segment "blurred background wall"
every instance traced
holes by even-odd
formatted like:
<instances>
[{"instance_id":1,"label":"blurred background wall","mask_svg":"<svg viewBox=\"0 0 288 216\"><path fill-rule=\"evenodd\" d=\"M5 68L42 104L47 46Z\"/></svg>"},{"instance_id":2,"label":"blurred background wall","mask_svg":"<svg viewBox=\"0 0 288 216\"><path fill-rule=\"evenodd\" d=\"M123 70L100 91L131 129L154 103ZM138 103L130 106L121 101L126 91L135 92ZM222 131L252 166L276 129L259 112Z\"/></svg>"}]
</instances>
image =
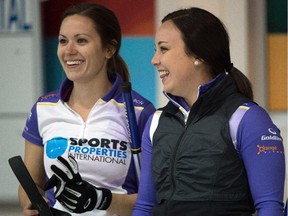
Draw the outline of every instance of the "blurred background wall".
<instances>
[{"instance_id":1,"label":"blurred background wall","mask_svg":"<svg viewBox=\"0 0 288 216\"><path fill-rule=\"evenodd\" d=\"M154 52L154 33L164 15L177 9L185 7L201 7L210 11L220 18L226 26L230 36L231 46L231 58L235 66L248 76L252 83L256 102L268 110L276 125L281 129L285 147L287 152L287 33L287 0L281 0L145 0L86 0L0 0L0 91L0 133L1 137L0 180L0 206L17 204L17 187L18 183L8 164L8 158L17 155L24 155L24 141L21 136L26 119L33 104L42 93L58 88L64 76L56 55L58 31L60 23L60 17L64 9L69 5L81 2L95 2L105 5L114 11L118 17L122 28L123 37L122 46L120 53L127 63L131 74L132 87L153 102L156 107L164 106L167 101L162 94L162 87L157 74L150 62Z\"/></svg>"}]
</instances>

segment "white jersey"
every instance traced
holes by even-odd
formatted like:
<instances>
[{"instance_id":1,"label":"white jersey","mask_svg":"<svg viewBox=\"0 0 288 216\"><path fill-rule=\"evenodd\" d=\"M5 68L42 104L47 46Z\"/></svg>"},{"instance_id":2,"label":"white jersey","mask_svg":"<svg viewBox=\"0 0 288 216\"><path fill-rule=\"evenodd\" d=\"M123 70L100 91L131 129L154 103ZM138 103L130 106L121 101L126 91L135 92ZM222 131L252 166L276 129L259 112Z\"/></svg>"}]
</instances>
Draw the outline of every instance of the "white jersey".
<instances>
[{"instance_id":1,"label":"white jersey","mask_svg":"<svg viewBox=\"0 0 288 216\"><path fill-rule=\"evenodd\" d=\"M118 76L110 91L103 98L99 99L90 112L86 122L84 122L80 115L71 109L66 102L72 90L72 82L66 79L63 83L59 91L53 92L39 98L32 109L22 136L27 140L31 142L44 147L44 164L48 179L53 174L50 167L59 155L67 159L67 154L72 154L78 162L80 175L85 180L95 186L110 189L112 193L123 194L128 194L137 193L137 181L132 157L127 128L127 123L122 95L119 85L121 80ZM147 100L135 92L133 92L133 100L140 133L142 134L146 122L148 118L155 110L154 106ZM94 210L94 211L81 214L86 216L95 215L110 215L107 211ZM53 208L65 210L62 206L57 201Z\"/></svg>"}]
</instances>

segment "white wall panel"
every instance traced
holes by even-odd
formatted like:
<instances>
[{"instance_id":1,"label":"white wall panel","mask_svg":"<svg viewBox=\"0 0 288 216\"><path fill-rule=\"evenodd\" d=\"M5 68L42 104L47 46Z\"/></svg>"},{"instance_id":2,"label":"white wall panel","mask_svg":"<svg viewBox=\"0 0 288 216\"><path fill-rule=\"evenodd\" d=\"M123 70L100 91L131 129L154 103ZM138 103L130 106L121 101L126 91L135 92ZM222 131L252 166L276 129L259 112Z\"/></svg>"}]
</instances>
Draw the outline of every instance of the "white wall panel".
<instances>
[{"instance_id":1,"label":"white wall panel","mask_svg":"<svg viewBox=\"0 0 288 216\"><path fill-rule=\"evenodd\" d=\"M17 202L18 199L17 190L19 184L8 163L9 158L16 155L22 155L24 152L24 139L20 136L24 127L26 119L33 104L42 92L42 64L41 41L41 35L40 0L5 0L0 2L0 95L0 135L1 139L0 146L1 150L0 167L0 203Z\"/></svg>"},{"instance_id":2,"label":"white wall panel","mask_svg":"<svg viewBox=\"0 0 288 216\"><path fill-rule=\"evenodd\" d=\"M0 45L1 49L0 54L0 58L3 63L0 68L1 79L0 80L0 85L2 90L0 94L0 98L1 104L0 109L0 113L23 112L28 112L32 104L35 99L33 96L35 87L33 81L33 73L35 73L33 69L33 65L34 53L32 49L34 41L32 41L31 37L31 33L17 35L13 34L4 34L7 36L0 36Z\"/></svg>"},{"instance_id":3,"label":"white wall panel","mask_svg":"<svg viewBox=\"0 0 288 216\"><path fill-rule=\"evenodd\" d=\"M24 141L21 136L24 125L26 118L19 117L15 118L8 117L4 119L0 119L1 143L0 173L0 203L18 202L18 187L19 183L17 179L14 175L9 165L8 160L10 158L17 155L24 156Z\"/></svg>"}]
</instances>

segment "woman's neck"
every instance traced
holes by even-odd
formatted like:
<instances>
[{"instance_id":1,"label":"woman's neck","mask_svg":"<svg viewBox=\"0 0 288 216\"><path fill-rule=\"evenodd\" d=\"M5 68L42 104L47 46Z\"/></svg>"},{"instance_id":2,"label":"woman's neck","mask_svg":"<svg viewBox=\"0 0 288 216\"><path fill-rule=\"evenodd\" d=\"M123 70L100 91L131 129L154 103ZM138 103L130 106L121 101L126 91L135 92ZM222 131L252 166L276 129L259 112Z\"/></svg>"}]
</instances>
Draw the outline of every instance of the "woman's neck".
<instances>
[{"instance_id":1,"label":"woman's neck","mask_svg":"<svg viewBox=\"0 0 288 216\"><path fill-rule=\"evenodd\" d=\"M68 103L69 107L73 109L75 111L80 115L81 115L85 122L91 110L97 101L101 98L105 96L112 86L112 85L108 80L107 82L97 83L84 84L80 84L75 82L69 99L67 103Z\"/></svg>"}]
</instances>

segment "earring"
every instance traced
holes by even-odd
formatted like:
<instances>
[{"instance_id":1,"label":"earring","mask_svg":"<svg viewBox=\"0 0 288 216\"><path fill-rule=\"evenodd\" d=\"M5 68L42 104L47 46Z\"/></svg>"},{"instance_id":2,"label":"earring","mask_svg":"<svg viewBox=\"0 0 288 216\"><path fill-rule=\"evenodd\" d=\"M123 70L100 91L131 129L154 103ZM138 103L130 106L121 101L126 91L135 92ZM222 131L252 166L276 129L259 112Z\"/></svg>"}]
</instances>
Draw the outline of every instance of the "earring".
<instances>
[{"instance_id":1,"label":"earring","mask_svg":"<svg viewBox=\"0 0 288 216\"><path fill-rule=\"evenodd\" d=\"M199 61L197 60L195 60L194 63L195 66L198 66L199 65Z\"/></svg>"}]
</instances>

